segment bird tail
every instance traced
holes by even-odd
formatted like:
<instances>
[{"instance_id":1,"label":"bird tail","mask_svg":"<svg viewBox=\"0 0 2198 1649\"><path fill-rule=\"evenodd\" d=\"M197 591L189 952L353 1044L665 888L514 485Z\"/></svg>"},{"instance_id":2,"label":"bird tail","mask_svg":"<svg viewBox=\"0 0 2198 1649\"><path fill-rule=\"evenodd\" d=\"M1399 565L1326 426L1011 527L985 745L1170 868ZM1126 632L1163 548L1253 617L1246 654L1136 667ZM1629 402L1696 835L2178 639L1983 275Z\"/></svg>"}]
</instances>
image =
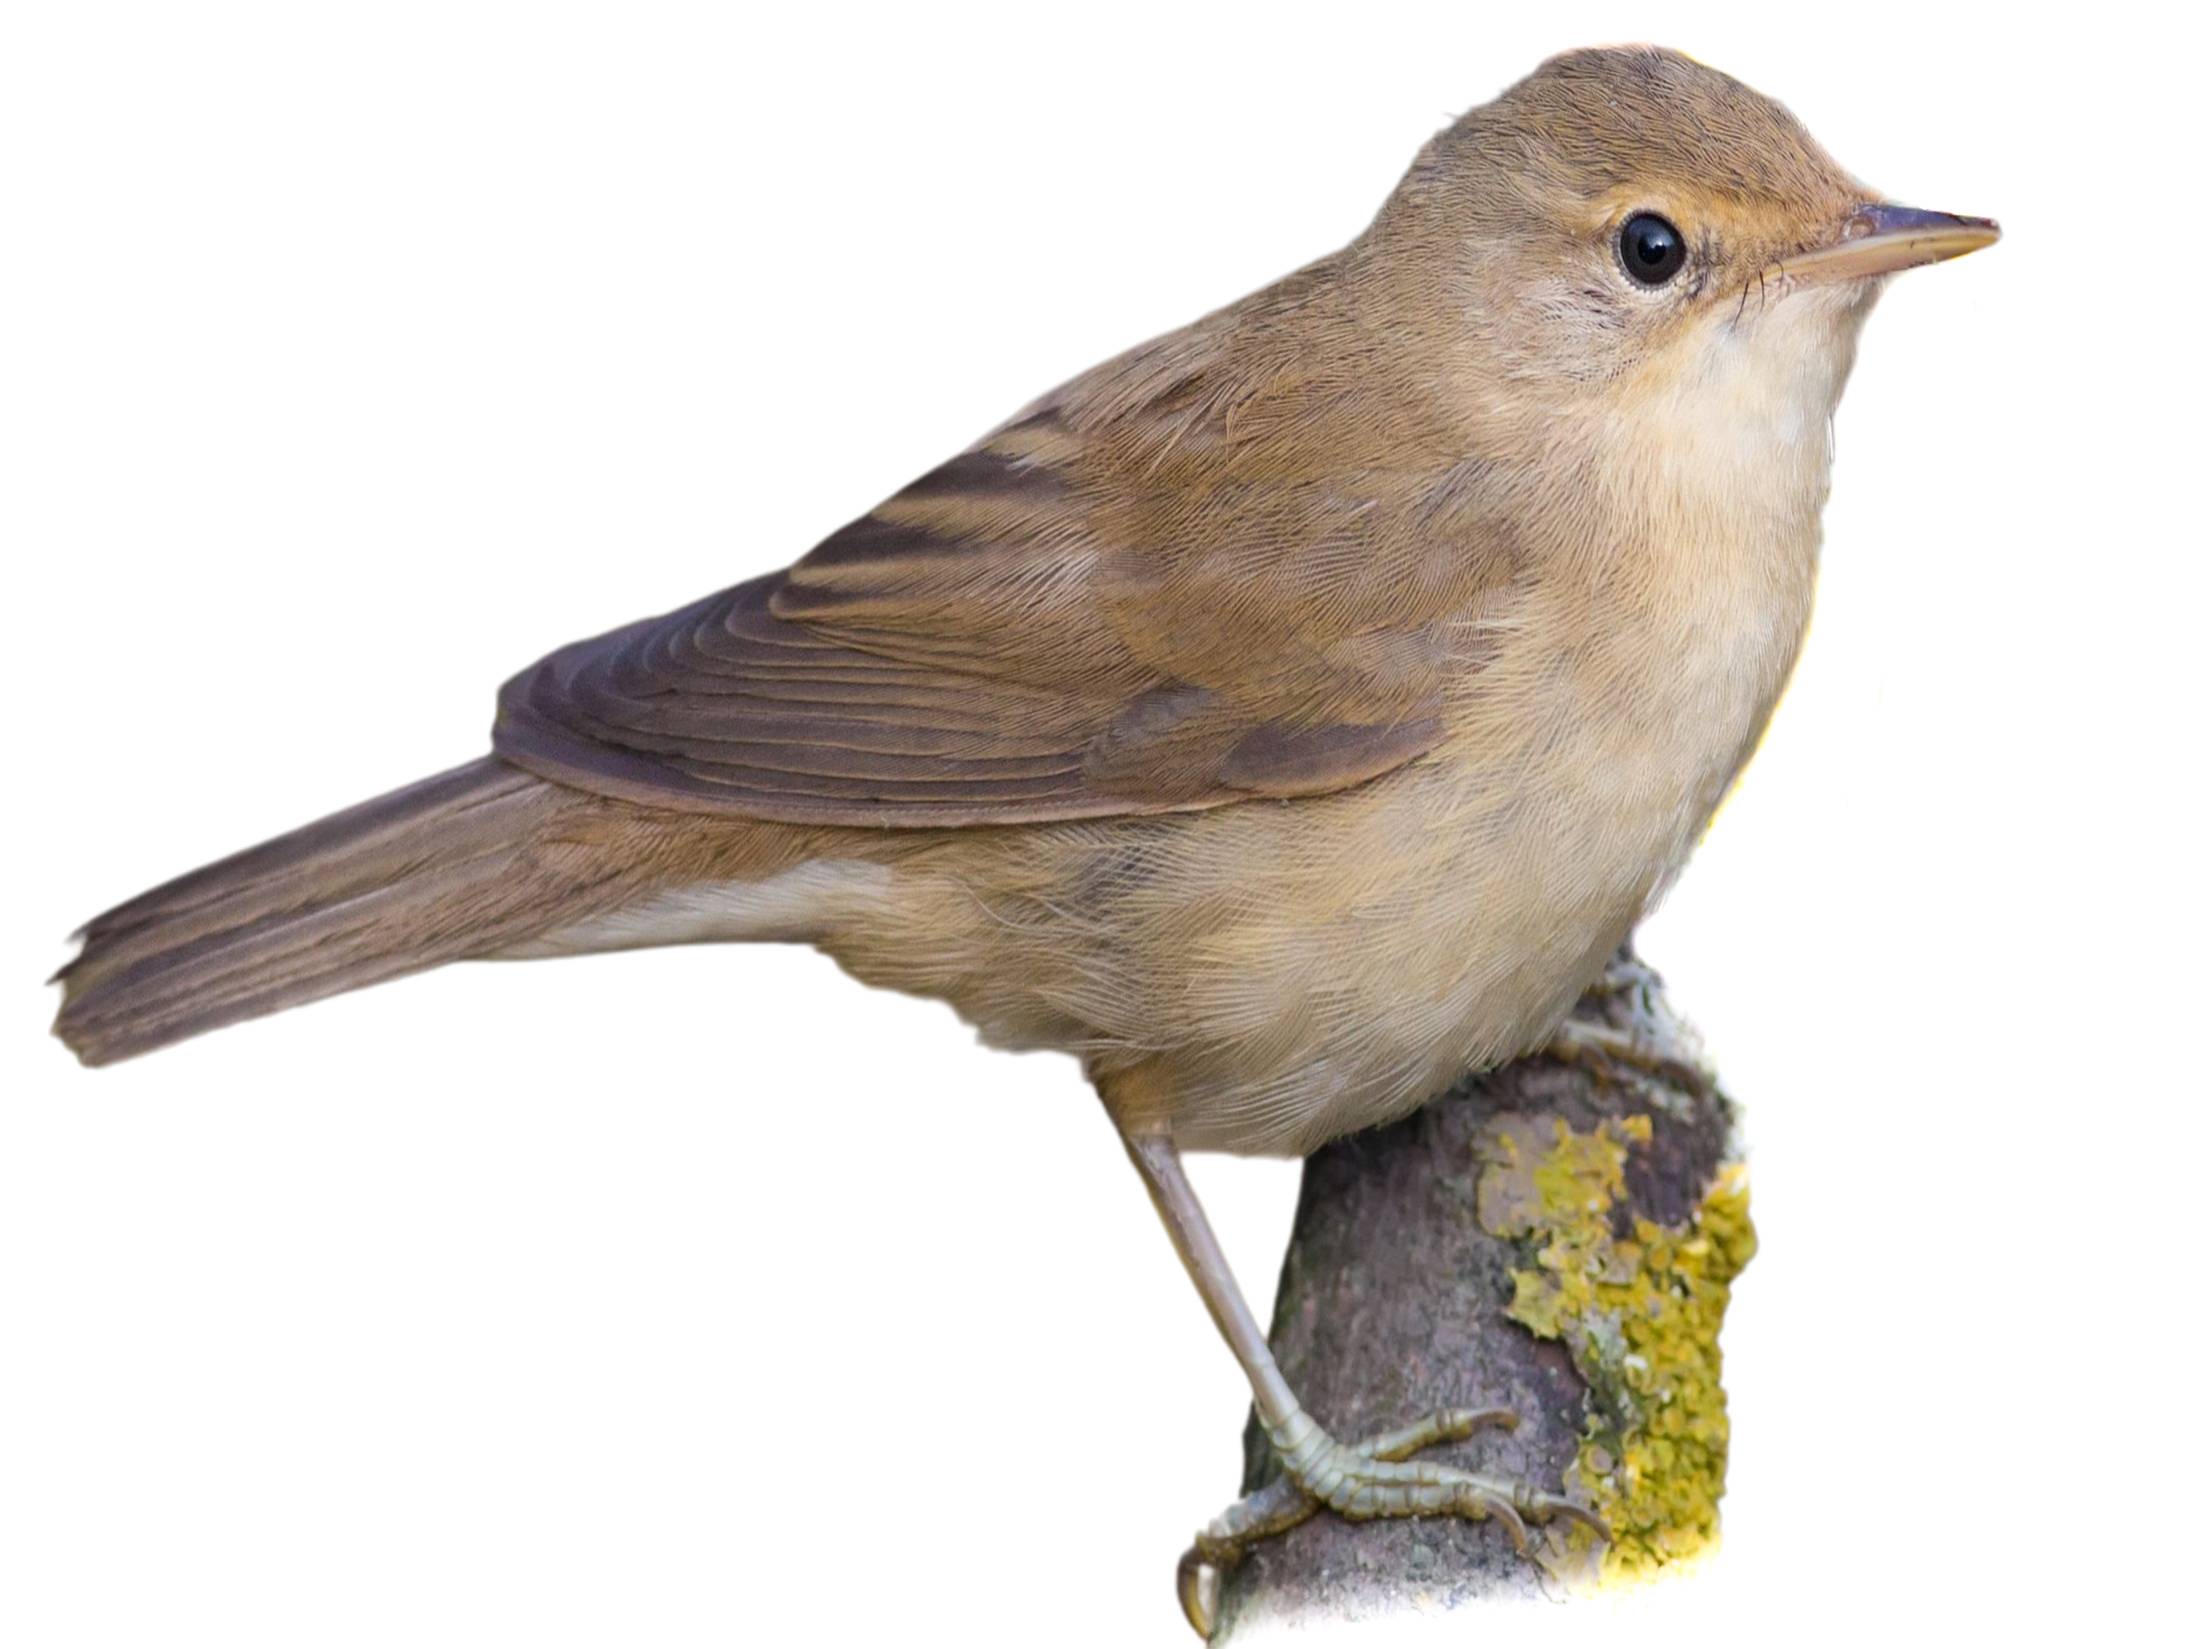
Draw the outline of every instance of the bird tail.
<instances>
[{"instance_id":1,"label":"bird tail","mask_svg":"<svg viewBox=\"0 0 2198 1649\"><path fill-rule=\"evenodd\" d=\"M56 976L65 991L54 1031L89 1066L124 1059L211 1029L461 958L487 954L602 910L632 892L616 866L559 831L590 799L487 757L372 800L171 881L95 918L81 931L81 953Z\"/></svg>"}]
</instances>

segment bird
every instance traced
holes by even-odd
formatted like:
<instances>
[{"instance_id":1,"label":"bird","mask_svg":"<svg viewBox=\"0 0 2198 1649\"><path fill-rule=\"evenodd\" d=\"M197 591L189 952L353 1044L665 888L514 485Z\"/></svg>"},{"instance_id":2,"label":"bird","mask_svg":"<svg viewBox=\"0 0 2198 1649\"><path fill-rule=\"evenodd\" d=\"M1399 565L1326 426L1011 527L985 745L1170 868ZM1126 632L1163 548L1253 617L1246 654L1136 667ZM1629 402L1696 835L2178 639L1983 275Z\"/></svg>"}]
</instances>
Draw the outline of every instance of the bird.
<instances>
[{"instance_id":1,"label":"bird","mask_svg":"<svg viewBox=\"0 0 2198 1649\"><path fill-rule=\"evenodd\" d=\"M1549 1045L1582 991L1676 876L1765 730L1808 626L1839 404L1863 323L1890 274L1992 244L1994 221L1894 205L1843 171L1784 106L1679 52L1638 45L1561 54L1431 138L1359 237L1244 299L1121 354L1057 388L779 570L554 652L503 685L486 756L185 875L93 918L64 971L56 1034L89 1066L439 964L702 942L808 943L866 984L945 1000L995 1045L1078 1057L1226 1343L1299 1499L1353 1518L1450 1515L1522 1525L1594 1514L1556 1492L1416 1456L1488 1419L1447 1413L1383 1440L1339 1440L1298 1404L1233 1276L1181 1162L1192 1151L1288 1156L1409 1113L1471 1074ZM1228 1554L1263 1532L1241 1504L1216 1521L1202 1549Z\"/></svg>"}]
</instances>

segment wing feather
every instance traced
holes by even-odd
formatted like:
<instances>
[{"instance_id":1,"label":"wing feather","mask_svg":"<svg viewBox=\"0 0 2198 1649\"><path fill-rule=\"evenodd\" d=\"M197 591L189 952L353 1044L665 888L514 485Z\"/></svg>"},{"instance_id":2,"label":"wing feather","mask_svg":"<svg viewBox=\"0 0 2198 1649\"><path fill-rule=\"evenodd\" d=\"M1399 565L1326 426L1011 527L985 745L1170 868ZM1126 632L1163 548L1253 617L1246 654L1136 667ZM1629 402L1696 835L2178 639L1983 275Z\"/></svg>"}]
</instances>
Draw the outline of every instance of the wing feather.
<instances>
[{"instance_id":1,"label":"wing feather","mask_svg":"<svg viewBox=\"0 0 2198 1649\"><path fill-rule=\"evenodd\" d=\"M505 685L494 744L505 759L552 780L653 805L795 823L864 826L984 825L1199 809L1250 797L1306 796L1357 784L1415 758L1442 737L1452 684L1486 640L1485 617L1515 571L1503 532L1455 507L1455 465L1432 466L1347 414L1363 384L1274 353L1253 300L1080 379L825 540L793 567L555 652Z\"/></svg>"}]
</instances>

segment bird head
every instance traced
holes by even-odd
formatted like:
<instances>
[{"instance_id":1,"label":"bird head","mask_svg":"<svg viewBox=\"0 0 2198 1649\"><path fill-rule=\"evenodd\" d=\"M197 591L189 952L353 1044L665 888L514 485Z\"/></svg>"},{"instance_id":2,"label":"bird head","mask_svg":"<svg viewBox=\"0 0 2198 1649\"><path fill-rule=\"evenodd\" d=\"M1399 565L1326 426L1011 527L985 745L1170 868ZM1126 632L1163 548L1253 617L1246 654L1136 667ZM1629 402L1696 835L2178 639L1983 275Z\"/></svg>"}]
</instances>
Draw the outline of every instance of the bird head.
<instances>
[{"instance_id":1,"label":"bird head","mask_svg":"<svg viewBox=\"0 0 2198 1649\"><path fill-rule=\"evenodd\" d=\"M1674 51L1632 46L1560 55L1429 142L1364 239L1370 289L1388 321L1431 343L1475 393L1480 413L1527 406L1546 416L1552 401L1580 410L1699 387L1707 378L1749 384L1752 396L1784 395L1828 416L1844 381L1858 327L1886 276L1898 270L1961 255L1998 239L1993 221L1891 205L1842 170L1784 106Z\"/></svg>"}]
</instances>

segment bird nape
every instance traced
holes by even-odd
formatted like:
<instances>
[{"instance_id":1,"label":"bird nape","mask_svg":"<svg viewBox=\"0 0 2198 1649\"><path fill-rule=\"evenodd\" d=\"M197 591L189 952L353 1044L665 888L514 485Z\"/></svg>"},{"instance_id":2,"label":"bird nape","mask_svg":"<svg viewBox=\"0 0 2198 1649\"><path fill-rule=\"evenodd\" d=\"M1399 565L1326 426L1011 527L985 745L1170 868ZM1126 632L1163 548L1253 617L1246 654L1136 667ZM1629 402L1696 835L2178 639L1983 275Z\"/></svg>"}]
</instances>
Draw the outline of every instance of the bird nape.
<instances>
[{"instance_id":1,"label":"bird nape","mask_svg":"<svg viewBox=\"0 0 2198 1649\"><path fill-rule=\"evenodd\" d=\"M1557 1493L1413 1457L1491 1418L1455 1413L1358 1445L1329 1436L1291 1395L1180 1167L1184 1149L1290 1154L1411 1111L1468 1073L1551 1043L1570 1005L1677 870L1755 744L1802 644L1832 454L1830 426L1864 318L1888 274L1988 245L1991 222L1890 205L1840 170L1783 107L1680 54L1636 47L1562 55L1431 140L1359 238L1256 294L1087 371L777 572L555 653L504 687L490 756L181 878L93 920L63 981L58 1034L90 1065L439 963L714 939L813 943L868 983L946 999L996 1043L1078 1055L1251 1388L1284 1469L1310 1500L1351 1518L1447 1514L1503 1524L1594 1517ZM1221 1562L1265 1530L1241 1507L1217 1521L1201 1548ZM1191 1570L1182 1589L1194 1623L1209 1625L1211 1576Z\"/></svg>"}]
</instances>

